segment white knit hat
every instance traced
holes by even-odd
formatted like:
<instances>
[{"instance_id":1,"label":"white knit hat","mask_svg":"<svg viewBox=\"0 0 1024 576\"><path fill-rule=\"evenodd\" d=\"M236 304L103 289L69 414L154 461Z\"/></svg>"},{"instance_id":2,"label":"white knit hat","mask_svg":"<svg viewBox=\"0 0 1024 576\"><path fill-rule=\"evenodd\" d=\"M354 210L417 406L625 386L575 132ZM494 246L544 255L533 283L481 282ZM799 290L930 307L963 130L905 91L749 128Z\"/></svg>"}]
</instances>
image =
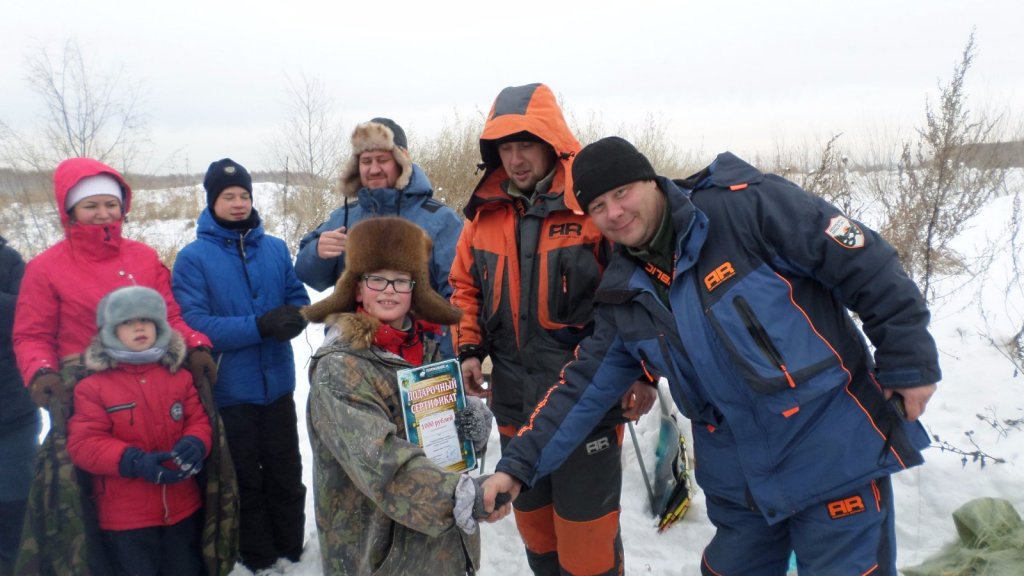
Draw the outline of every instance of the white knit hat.
<instances>
[{"instance_id":1,"label":"white knit hat","mask_svg":"<svg viewBox=\"0 0 1024 576\"><path fill-rule=\"evenodd\" d=\"M80 201L88 197L102 195L107 195L116 197L123 203L124 201L123 192L119 182L116 178L108 174L100 174L92 176L86 177L78 181L68 192L65 199L65 211L69 211Z\"/></svg>"}]
</instances>

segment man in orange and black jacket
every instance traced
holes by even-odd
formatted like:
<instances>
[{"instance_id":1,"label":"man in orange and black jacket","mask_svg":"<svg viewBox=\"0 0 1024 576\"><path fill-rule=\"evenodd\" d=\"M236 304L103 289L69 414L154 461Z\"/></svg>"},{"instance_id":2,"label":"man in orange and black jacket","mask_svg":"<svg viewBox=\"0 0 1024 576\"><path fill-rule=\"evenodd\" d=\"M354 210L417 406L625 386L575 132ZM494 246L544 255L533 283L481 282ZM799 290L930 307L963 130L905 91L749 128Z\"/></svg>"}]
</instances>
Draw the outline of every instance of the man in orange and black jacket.
<instances>
[{"instance_id":1,"label":"man in orange and black jacket","mask_svg":"<svg viewBox=\"0 0 1024 576\"><path fill-rule=\"evenodd\" d=\"M552 91L541 83L502 89L489 112L480 141L484 175L463 211L468 220L460 237L451 274L452 302L465 312L454 338L466 384L470 394L489 394L504 447L556 382L579 342L593 330L593 297L610 254L610 244L582 211L571 191L571 162L581 146L569 130ZM622 574L624 562L619 527L622 423L648 411L656 398L656 383L637 381L558 470L519 497L515 503L516 522L527 549L528 562L535 574ZM481 361L489 355L493 365L490 387L484 392Z\"/></svg>"}]
</instances>

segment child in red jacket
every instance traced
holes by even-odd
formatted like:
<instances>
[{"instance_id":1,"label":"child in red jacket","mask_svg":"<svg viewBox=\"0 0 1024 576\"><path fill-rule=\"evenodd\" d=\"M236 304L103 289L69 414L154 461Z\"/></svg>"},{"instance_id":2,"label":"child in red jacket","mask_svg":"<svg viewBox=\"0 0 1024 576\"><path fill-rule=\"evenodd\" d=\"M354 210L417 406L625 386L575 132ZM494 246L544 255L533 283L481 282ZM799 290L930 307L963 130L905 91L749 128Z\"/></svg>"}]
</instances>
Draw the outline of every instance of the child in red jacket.
<instances>
[{"instance_id":1,"label":"child in red jacket","mask_svg":"<svg viewBox=\"0 0 1024 576\"><path fill-rule=\"evenodd\" d=\"M101 300L96 314L99 332L85 352L85 366L93 373L79 382L74 391L74 414L69 422L68 450L74 465L94 475L93 484L100 528L110 557L119 574L200 575L202 568L200 542L202 497L195 475L200 471L211 442L211 426L194 387L189 370L180 370L187 354L183 338L168 325L165 299L156 291L145 287L133 286L115 290Z\"/></svg>"}]
</instances>

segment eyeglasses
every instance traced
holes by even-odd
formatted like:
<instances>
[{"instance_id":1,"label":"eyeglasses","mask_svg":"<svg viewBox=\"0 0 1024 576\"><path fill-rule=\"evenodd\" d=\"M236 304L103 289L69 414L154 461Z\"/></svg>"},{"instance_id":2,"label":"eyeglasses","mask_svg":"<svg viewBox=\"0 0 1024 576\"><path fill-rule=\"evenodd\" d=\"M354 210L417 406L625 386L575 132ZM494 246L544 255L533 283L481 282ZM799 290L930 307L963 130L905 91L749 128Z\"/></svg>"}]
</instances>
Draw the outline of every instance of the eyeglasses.
<instances>
[{"instance_id":1,"label":"eyeglasses","mask_svg":"<svg viewBox=\"0 0 1024 576\"><path fill-rule=\"evenodd\" d=\"M366 287L369 289L380 292L386 290L390 284L396 293L408 293L412 292L415 285L415 281L408 279L389 279L381 276L371 275L364 275L362 278Z\"/></svg>"}]
</instances>

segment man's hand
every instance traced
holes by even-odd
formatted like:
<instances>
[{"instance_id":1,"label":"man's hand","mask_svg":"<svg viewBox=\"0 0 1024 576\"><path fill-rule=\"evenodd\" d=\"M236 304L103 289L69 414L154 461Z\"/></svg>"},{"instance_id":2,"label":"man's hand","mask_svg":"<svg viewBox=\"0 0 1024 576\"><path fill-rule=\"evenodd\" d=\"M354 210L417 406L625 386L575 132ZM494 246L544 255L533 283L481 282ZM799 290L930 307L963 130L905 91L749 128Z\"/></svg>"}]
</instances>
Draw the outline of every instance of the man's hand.
<instances>
[{"instance_id":1,"label":"man's hand","mask_svg":"<svg viewBox=\"0 0 1024 576\"><path fill-rule=\"evenodd\" d=\"M631 386L621 400L621 406L624 411L623 416L632 421L637 421L643 415L650 411L657 399L657 387L642 380L637 380Z\"/></svg>"},{"instance_id":2,"label":"man's hand","mask_svg":"<svg viewBox=\"0 0 1024 576\"><path fill-rule=\"evenodd\" d=\"M490 391L483 386L485 382L482 373L482 364L480 359L473 357L469 357L461 362L461 368L465 390L468 395L482 397L489 397Z\"/></svg>"},{"instance_id":3,"label":"man's hand","mask_svg":"<svg viewBox=\"0 0 1024 576\"><path fill-rule=\"evenodd\" d=\"M214 361L212 356L207 349L202 347L192 349L188 356L188 369L192 373L194 385L198 387L201 379L205 377L209 381L211 386L216 384L217 378L217 365Z\"/></svg>"},{"instance_id":4,"label":"man's hand","mask_svg":"<svg viewBox=\"0 0 1024 576\"><path fill-rule=\"evenodd\" d=\"M509 474L502 472L496 472L484 481L481 487L483 491L483 505L485 511L491 511L487 517L481 520L492 523L508 515L512 510L511 501L515 500L521 489L521 483ZM510 501L495 509L495 498L500 493L507 493L510 497Z\"/></svg>"},{"instance_id":5,"label":"man's hand","mask_svg":"<svg viewBox=\"0 0 1024 576\"><path fill-rule=\"evenodd\" d=\"M64 385L59 374L51 371L41 371L36 373L30 384L30 397L37 406L49 410L51 397L57 399L64 410L65 417L69 416L73 391Z\"/></svg>"},{"instance_id":6,"label":"man's hand","mask_svg":"<svg viewBox=\"0 0 1024 576\"><path fill-rule=\"evenodd\" d=\"M937 388L936 383L927 385L909 388L891 389L885 389L885 395L887 399L891 398L894 393L900 395L903 399L903 404L906 412L905 416L907 420L912 422L917 420L924 412L927 404L931 397L935 392Z\"/></svg>"},{"instance_id":7,"label":"man's hand","mask_svg":"<svg viewBox=\"0 0 1024 576\"><path fill-rule=\"evenodd\" d=\"M319 258L324 259L336 258L346 251L348 237L346 233L346 227L342 226L335 230L324 232L319 236L317 246L317 254Z\"/></svg>"}]
</instances>

